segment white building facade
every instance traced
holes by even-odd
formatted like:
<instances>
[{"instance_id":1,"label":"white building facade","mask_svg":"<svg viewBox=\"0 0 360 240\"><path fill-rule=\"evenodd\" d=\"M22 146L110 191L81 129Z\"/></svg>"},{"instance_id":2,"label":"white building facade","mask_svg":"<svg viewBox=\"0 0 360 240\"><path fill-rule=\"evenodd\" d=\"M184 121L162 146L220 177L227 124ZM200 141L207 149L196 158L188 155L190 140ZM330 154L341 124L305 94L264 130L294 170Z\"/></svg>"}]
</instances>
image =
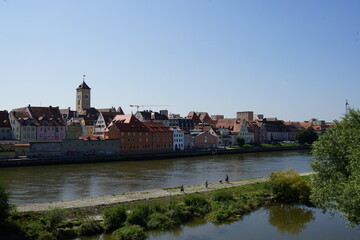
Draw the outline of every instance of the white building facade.
<instances>
[{"instance_id":1,"label":"white building facade","mask_svg":"<svg viewBox=\"0 0 360 240\"><path fill-rule=\"evenodd\" d=\"M170 128L173 132L173 150L176 151L180 151L184 150L185 146L184 133L180 128Z\"/></svg>"}]
</instances>

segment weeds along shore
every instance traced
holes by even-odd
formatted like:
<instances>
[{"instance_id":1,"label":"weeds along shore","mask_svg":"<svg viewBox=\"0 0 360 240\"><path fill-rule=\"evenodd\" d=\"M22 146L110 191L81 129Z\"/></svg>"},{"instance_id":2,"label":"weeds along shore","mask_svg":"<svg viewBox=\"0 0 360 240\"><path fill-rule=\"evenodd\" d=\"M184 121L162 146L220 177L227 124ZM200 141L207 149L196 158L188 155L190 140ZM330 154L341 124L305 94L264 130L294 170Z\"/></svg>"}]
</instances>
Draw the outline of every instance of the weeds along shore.
<instances>
[{"instance_id":1,"label":"weeds along shore","mask_svg":"<svg viewBox=\"0 0 360 240\"><path fill-rule=\"evenodd\" d=\"M76 208L67 209L56 207L40 212L19 212L14 209L10 210L6 219L1 223L0 235L5 236L9 239L62 239L66 240L81 236L97 234L105 232L112 234L112 239L146 239L148 230L166 230L176 228L196 217L217 223L240 220L245 215L264 206L275 202L290 203L297 203L310 205L309 197L310 191L309 176L301 176L295 172L289 170L282 172L275 172L269 175L269 181L263 181L225 188L201 192L180 194L154 199L145 199L136 201L92 207Z\"/></svg>"}]
</instances>

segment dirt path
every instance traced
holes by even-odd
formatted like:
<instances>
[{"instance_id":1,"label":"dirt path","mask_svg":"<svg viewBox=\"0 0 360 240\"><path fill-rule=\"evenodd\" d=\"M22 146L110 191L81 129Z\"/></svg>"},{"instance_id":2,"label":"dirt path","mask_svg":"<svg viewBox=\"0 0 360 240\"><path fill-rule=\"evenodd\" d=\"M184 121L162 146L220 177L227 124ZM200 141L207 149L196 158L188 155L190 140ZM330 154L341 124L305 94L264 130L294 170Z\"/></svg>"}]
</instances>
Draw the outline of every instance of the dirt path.
<instances>
[{"instance_id":1,"label":"dirt path","mask_svg":"<svg viewBox=\"0 0 360 240\"><path fill-rule=\"evenodd\" d=\"M66 209L75 208L85 208L111 204L129 202L133 201L151 199L171 196L178 195L182 194L179 187L174 188L166 189L154 189L143 191L123 193L99 196L81 199L68 200L55 202L45 203L19 204L15 206L19 212L45 211L53 207L58 207ZM227 188L257 182L261 182L269 180L266 176L262 178L260 178L241 180L233 180L228 183L221 183L217 182L213 183L209 183L207 189L203 184L184 186L184 190L185 194L190 193L210 191L217 189ZM302 176L312 174L311 171L307 173L301 173Z\"/></svg>"}]
</instances>

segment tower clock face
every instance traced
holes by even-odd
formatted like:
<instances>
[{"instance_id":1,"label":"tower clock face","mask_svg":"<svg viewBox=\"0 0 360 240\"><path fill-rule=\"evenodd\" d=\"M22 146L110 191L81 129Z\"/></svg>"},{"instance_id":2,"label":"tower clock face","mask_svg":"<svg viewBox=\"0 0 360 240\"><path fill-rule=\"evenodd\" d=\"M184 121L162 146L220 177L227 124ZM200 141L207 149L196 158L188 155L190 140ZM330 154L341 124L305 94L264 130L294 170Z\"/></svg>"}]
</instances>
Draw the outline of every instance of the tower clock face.
<instances>
[{"instance_id":1,"label":"tower clock face","mask_svg":"<svg viewBox=\"0 0 360 240\"><path fill-rule=\"evenodd\" d=\"M86 93L84 96L85 100L86 99L89 97Z\"/></svg>"},{"instance_id":2,"label":"tower clock face","mask_svg":"<svg viewBox=\"0 0 360 240\"><path fill-rule=\"evenodd\" d=\"M78 95L78 99L82 98L80 97L82 96Z\"/></svg>"}]
</instances>

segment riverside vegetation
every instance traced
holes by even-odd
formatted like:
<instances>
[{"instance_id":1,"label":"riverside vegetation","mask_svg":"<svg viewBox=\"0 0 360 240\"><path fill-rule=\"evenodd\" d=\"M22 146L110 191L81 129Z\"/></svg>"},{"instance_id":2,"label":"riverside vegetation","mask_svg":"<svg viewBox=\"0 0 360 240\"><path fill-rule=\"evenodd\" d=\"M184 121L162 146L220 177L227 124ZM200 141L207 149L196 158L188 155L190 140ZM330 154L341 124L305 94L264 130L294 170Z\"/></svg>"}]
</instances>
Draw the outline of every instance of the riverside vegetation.
<instances>
[{"instance_id":1,"label":"riverside vegetation","mask_svg":"<svg viewBox=\"0 0 360 240\"><path fill-rule=\"evenodd\" d=\"M80 211L72 211L59 208L54 208L42 213L19 213L8 204L8 195L3 187L0 187L0 201L1 205L0 224L0 235L8 239L50 240L55 239L72 239L80 236L97 234L105 232L112 233L112 239L116 240L131 239L146 239L148 230L164 230L176 228L195 217L200 217L212 222L219 223L239 220L245 215L263 206L274 202L310 204L309 199L310 190L309 177L302 177L291 169L283 172L275 172L269 175L269 182L260 182L234 187L199 193L186 194L163 199L142 201L112 206L105 209L101 212L101 218L92 217L87 213Z\"/></svg>"}]
</instances>

